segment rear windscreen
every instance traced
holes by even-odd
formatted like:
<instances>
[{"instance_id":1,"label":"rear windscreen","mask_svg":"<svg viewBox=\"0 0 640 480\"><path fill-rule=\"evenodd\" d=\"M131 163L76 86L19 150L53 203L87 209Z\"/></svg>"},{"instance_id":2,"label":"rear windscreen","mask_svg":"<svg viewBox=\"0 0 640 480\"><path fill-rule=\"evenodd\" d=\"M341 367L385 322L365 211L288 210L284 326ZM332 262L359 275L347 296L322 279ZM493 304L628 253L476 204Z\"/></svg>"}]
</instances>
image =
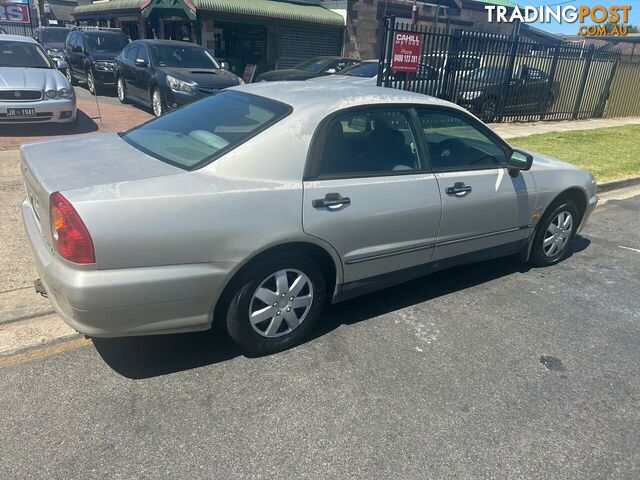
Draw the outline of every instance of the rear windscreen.
<instances>
[{"instance_id":1,"label":"rear windscreen","mask_svg":"<svg viewBox=\"0 0 640 480\"><path fill-rule=\"evenodd\" d=\"M262 97L238 92L227 91L201 100L147 123L124 134L123 139L133 146L158 159L187 170L195 169L214 160L270 126L290 113L291 109L288 105Z\"/></svg>"}]
</instances>

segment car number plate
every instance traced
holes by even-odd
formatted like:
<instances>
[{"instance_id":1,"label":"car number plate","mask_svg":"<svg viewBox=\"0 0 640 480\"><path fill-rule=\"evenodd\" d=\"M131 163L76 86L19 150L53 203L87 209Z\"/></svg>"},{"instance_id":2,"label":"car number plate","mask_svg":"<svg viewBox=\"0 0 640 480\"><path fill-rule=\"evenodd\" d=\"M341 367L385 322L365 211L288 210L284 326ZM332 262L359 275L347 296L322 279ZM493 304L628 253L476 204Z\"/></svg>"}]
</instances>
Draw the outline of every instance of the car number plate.
<instances>
[{"instance_id":1,"label":"car number plate","mask_svg":"<svg viewBox=\"0 0 640 480\"><path fill-rule=\"evenodd\" d=\"M7 108L7 117L36 117L36 112L35 108Z\"/></svg>"}]
</instances>

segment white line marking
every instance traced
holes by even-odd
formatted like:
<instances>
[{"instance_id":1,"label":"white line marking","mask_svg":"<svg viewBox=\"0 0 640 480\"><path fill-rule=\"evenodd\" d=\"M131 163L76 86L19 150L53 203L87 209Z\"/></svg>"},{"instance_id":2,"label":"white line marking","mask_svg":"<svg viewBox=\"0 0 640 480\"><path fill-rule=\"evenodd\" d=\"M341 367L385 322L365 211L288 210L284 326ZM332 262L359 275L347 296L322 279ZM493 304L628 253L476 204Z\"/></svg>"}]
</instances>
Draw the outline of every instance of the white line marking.
<instances>
[{"instance_id":1,"label":"white line marking","mask_svg":"<svg viewBox=\"0 0 640 480\"><path fill-rule=\"evenodd\" d=\"M633 248L624 246L617 246L620 248L633 251L639 253L640 253L640 249Z\"/></svg>"}]
</instances>

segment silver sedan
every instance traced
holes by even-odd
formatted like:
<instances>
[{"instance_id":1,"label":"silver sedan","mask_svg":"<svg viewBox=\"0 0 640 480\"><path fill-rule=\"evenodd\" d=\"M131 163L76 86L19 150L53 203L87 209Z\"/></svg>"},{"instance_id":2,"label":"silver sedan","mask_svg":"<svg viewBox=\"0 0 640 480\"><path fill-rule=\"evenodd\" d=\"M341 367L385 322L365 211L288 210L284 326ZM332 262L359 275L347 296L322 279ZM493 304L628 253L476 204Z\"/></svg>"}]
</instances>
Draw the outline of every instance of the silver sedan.
<instances>
[{"instance_id":1,"label":"silver sedan","mask_svg":"<svg viewBox=\"0 0 640 480\"><path fill-rule=\"evenodd\" d=\"M62 63L57 64L48 56L40 45L33 38L13 35L1 35L0 40L0 123L41 123L45 122L64 123L73 123L77 121L76 100L73 88L58 68L63 68Z\"/></svg>"},{"instance_id":2,"label":"silver sedan","mask_svg":"<svg viewBox=\"0 0 640 480\"><path fill-rule=\"evenodd\" d=\"M206 330L217 317L241 348L261 354L279 351L300 342L315 325L326 302L337 302L454 265L512 255L538 266L553 265L569 255L571 242L597 204L595 179L588 173L560 160L514 149L479 120L454 104L407 92L369 87L303 82L275 82L234 87L121 134L107 134L22 146L22 172L28 196L21 209L41 279L36 288L47 296L60 316L75 329L90 336L106 337Z\"/></svg>"}]
</instances>

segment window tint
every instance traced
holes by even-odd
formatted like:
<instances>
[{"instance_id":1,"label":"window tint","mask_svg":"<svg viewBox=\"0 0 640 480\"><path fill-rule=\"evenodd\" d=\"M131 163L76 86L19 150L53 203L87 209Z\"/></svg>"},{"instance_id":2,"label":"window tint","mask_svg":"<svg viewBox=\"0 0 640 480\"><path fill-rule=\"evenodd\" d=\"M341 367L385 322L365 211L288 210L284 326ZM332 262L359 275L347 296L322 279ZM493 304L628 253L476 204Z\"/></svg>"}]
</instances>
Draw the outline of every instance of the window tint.
<instances>
[{"instance_id":1,"label":"window tint","mask_svg":"<svg viewBox=\"0 0 640 480\"><path fill-rule=\"evenodd\" d=\"M445 112L419 111L419 119L425 134L432 165L433 171L468 170L487 168L506 167L507 161L503 148L463 117Z\"/></svg>"},{"instance_id":2,"label":"window tint","mask_svg":"<svg viewBox=\"0 0 640 480\"><path fill-rule=\"evenodd\" d=\"M197 168L226 153L287 115L291 109L288 105L261 97L230 91L211 96L144 124L124 134L122 138L134 147L160 160L188 170Z\"/></svg>"},{"instance_id":3,"label":"window tint","mask_svg":"<svg viewBox=\"0 0 640 480\"><path fill-rule=\"evenodd\" d=\"M134 44L129 46L125 49L124 55L125 59L131 62L135 61L137 57L139 48L138 44Z\"/></svg>"},{"instance_id":4,"label":"window tint","mask_svg":"<svg viewBox=\"0 0 640 480\"><path fill-rule=\"evenodd\" d=\"M393 173L416 170L420 168L414 139L406 112L393 110L362 110L333 118L328 125L321 159L319 176L333 176L389 173Z\"/></svg>"}]
</instances>

